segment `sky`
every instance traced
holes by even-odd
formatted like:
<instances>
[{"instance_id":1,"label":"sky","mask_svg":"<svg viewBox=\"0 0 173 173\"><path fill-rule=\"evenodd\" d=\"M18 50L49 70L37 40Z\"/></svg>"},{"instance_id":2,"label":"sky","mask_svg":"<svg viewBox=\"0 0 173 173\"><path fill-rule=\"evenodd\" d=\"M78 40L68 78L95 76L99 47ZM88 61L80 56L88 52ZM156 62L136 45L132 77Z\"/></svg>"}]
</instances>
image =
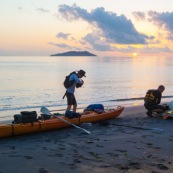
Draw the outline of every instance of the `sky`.
<instances>
[{"instance_id":1,"label":"sky","mask_svg":"<svg viewBox=\"0 0 173 173\"><path fill-rule=\"evenodd\" d=\"M48 56L52 54L65 52L68 51L88 51L99 56L120 56L124 57L133 56L171 56L173 52L173 1L171 0L117 0L4 0L0 0L0 56Z\"/></svg>"}]
</instances>

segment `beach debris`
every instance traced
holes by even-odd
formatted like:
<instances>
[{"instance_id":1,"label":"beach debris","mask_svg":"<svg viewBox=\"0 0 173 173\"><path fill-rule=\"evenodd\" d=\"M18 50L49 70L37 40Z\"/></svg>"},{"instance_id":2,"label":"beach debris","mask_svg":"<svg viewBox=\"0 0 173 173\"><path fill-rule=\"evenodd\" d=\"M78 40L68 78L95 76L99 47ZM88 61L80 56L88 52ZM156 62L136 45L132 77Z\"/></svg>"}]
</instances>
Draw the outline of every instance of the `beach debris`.
<instances>
[{"instance_id":1,"label":"beach debris","mask_svg":"<svg viewBox=\"0 0 173 173\"><path fill-rule=\"evenodd\" d=\"M40 168L39 171L39 173L47 173L48 171L44 168Z\"/></svg>"},{"instance_id":2,"label":"beach debris","mask_svg":"<svg viewBox=\"0 0 173 173\"><path fill-rule=\"evenodd\" d=\"M162 164L157 164L157 167L162 170L167 170L170 169L166 166Z\"/></svg>"}]
</instances>

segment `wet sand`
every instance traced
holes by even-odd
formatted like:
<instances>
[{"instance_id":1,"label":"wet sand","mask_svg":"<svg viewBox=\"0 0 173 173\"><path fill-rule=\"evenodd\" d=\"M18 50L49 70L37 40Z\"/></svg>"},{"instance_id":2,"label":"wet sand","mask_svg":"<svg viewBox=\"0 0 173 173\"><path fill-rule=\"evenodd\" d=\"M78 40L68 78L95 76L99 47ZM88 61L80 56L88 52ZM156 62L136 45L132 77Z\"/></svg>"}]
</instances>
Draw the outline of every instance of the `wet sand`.
<instances>
[{"instance_id":1,"label":"wet sand","mask_svg":"<svg viewBox=\"0 0 173 173\"><path fill-rule=\"evenodd\" d=\"M121 173L154 173L173 172L173 120L164 120L160 117L150 118L145 115L146 110L141 106L136 106L127 108L126 108L119 118L99 123L92 124L92 126L82 126L92 133L88 134L81 130L73 127L66 129L41 133L13 137L2 139L0 139L0 173L11 173L13 172L20 173L89 173L87 172L96 173L110 173L114 172ZM152 130L151 128L157 128L156 130Z\"/></svg>"}]
</instances>

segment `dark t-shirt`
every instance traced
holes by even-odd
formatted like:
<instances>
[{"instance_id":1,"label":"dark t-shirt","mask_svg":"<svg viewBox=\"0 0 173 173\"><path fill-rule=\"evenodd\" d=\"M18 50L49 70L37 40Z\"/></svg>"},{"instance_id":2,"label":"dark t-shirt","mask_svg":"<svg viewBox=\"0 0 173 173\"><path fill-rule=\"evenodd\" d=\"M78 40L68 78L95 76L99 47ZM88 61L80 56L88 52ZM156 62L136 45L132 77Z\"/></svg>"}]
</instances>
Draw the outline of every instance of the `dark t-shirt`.
<instances>
[{"instance_id":1,"label":"dark t-shirt","mask_svg":"<svg viewBox=\"0 0 173 173\"><path fill-rule=\"evenodd\" d=\"M161 100L161 96L162 96L161 92L157 90L148 90L146 94L144 99L145 105L155 105L160 104Z\"/></svg>"}]
</instances>

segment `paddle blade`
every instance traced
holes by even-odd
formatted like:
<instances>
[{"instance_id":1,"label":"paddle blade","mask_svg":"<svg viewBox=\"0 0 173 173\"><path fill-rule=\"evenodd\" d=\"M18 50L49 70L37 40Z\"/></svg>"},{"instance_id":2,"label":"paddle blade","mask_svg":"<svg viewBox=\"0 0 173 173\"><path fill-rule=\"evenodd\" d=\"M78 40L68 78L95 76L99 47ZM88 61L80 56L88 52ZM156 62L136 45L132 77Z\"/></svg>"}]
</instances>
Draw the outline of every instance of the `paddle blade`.
<instances>
[{"instance_id":1,"label":"paddle blade","mask_svg":"<svg viewBox=\"0 0 173 173\"><path fill-rule=\"evenodd\" d=\"M41 107L40 112L44 113L42 114L52 115L49 110L45 107Z\"/></svg>"}]
</instances>

